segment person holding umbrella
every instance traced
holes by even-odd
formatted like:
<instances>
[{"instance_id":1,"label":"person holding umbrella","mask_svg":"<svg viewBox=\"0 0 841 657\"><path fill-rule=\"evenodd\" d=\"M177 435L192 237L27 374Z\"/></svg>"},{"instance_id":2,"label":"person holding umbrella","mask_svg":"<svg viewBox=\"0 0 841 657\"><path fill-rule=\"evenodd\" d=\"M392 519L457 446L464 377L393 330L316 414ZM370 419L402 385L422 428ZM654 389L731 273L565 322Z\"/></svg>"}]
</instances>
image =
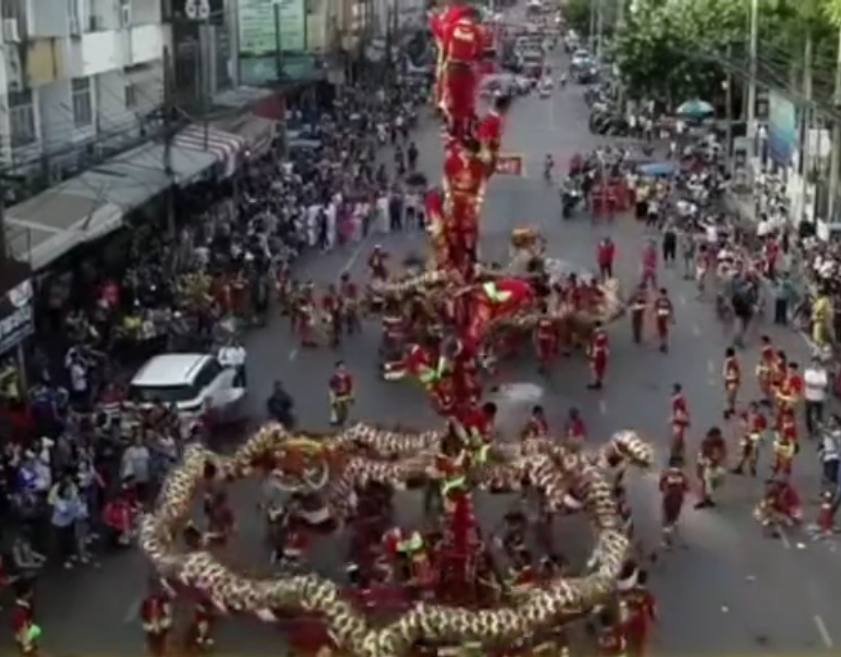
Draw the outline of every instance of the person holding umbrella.
<instances>
[{"instance_id":1,"label":"person holding umbrella","mask_svg":"<svg viewBox=\"0 0 841 657\"><path fill-rule=\"evenodd\" d=\"M676 112L677 116L689 119L700 120L713 115L715 111L713 106L708 102L698 99L693 99L683 103L678 107Z\"/></svg>"}]
</instances>

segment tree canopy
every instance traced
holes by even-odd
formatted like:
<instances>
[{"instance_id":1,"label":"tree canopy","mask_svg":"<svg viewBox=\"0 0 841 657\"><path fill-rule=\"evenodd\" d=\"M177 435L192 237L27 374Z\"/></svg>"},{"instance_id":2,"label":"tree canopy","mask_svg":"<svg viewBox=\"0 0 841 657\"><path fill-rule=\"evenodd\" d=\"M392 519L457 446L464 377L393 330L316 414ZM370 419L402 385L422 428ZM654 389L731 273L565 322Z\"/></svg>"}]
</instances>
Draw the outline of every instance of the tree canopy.
<instances>
[{"instance_id":1,"label":"tree canopy","mask_svg":"<svg viewBox=\"0 0 841 657\"><path fill-rule=\"evenodd\" d=\"M625 81L629 97L657 99L672 104L694 97L711 99L720 95L725 74L714 56L720 54L742 36L745 20L744 5L733 0L640 0L616 32L612 53Z\"/></svg>"}]
</instances>

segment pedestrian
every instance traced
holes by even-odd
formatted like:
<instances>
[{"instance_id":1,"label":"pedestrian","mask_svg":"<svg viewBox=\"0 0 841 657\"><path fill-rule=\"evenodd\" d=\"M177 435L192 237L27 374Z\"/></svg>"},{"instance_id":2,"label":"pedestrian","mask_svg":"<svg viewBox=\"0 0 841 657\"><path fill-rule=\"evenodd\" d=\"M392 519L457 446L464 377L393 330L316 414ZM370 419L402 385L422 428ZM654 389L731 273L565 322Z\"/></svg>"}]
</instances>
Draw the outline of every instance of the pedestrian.
<instances>
[{"instance_id":1,"label":"pedestrian","mask_svg":"<svg viewBox=\"0 0 841 657\"><path fill-rule=\"evenodd\" d=\"M78 490L69 475L65 475L61 480L52 487L48 495L48 503L52 510L50 523L53 529L57 555L66 568L72 568L78 556L77 546L76 523L78 519L79 509Z\"/></svg>"},{"instance_id":2,"label":"pedestrian","mask_svg":"<svg viewBox=\"0 0 841 657\"><path fill-rule=\"evenodd\" d=\"M222 366L233 368L236 373L233 383L235 387L245 388L247 384L246 362L247 358L247 352L240 340L236 337L232 337L226 345L219 349L217 357Z\"/></svg>"},{"instance_id":3,"label":"pedestrian","mask_svg":"<svg viewBox=\"0 0 841 657\"><path fill-rule=\"evenodd\" d=\"M673 220L669 220L666 224L662 240L662 248L663 260L665 267L675 263L677 250L677 231Z\"/></svg>"},{"instance_id":4,"label":"pedestrian","mask_svg":"<svg viewBox=\"0 0 841 657\"><path fill-rule=\"evenodd\" d=\"M810 364L804 371L804 404L805 424L809 437L814 437L823 421L826 397L829 387L829 376L820 356L817 352L813 357Z\"/></svg>"},{"instance_id":5,"label":"pedestrian","mask_svg":"<svg viewBox=\"0 0 841 657\"><path fill-rule=\"evenodd\" d=\"M790 304L796 294L794 285L788 273L782 273L773 284L774 298L774 323L781 326L787 326L789 319L789 310Z\"/></svg>"}]
</instances>

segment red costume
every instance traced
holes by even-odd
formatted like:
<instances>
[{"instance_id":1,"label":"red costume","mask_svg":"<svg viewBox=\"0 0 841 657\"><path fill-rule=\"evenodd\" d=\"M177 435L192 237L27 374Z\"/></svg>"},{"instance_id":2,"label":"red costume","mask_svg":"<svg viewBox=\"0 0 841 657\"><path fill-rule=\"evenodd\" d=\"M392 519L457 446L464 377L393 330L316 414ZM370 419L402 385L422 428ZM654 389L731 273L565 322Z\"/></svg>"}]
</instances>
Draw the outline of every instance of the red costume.
<instances>
[{"instance_id":1,"label":"red costume","mask_svg":"<svg viewBox=\"0 0 841 657\"><path fill-rule=\"evenodd\" d=\"M680 392L673 395L671 403L671 420L670 418L672 449L673 453L682 454L685 443L686 432L690 424L690 420L687 402L685 396Z\"/></svg>"},{"instance_id":2,"label":"red costume","mask_svg":"<svg viewBox=\"0 0 841 657\"><path fill-rule=\"evenodd\" d=\"M616 625L610 625L612 626L600 628L597 635L598 652L600 657L623 657L625 653L625 648L626 644L623 629Z\"/></svg>"},{"instance_id":3,"label":"red costume","mask_svg":"<svg viewBox=\"0 0 841 657\"><path fill-rule=\"evenodd\" d=\"M486 177L490 177L496 170L504 126L504 120L501 114L497 110L492 110L485 115L481 121L478 128L477 134L481 147L480 156L486 167Z\"/></svg>"},{"instance_id":4,"label":"red costume","mask_svg":"<svg viewBox=\"0 0 841 657\"><path fill-rule=\"evenodd\" d=\"M471 404L458 412L457 419L464 434L460 437L470 445L475 447L482 444L486 444L491 441L493 430L493 420L484 411L481 407L475 404Z\"/></svg>"},{"instance_id":5,"label":"red costume","mask_svg":"<svg viewBox=\"0 0 841 657\"><path fill-rule=\"evenodd\" d=\"M473 510L472 501L469 492L460 487L449 492L445 501L446 509L447 526L452 548L451 557L456 563L449 566L455 565L462 583L470 582L470 575L467 571L471 556L471 541L476 538L477 522Z\"/></svg>"},{"instance_id":6,"label":"red costume","mask_svg":"<svg viewBox=\"0 0 841 657\"><path fill-rule=\"evenodd\" d=\"M681 468L669 467L660 475L659 488L662 498L662 521L664 534L670 534L677 525L689 487L688 479Z\"/></svg>"},{"instance_id":7,"label":"red costume","mask_svg":"<svg viewBox=\"0 0 841 657\"><path fill-rule=\"evenodd\" d=\"M774 370L776 359L776 352L770 341L762 345L759 362L756 373L760 388L765 399L769 400L773 400L774 391L773 390L773 382Z\"/></svg>"},{"instance_id":8,"label":"red costume","mask_svg":"<svg viewBox=\"0 0 841 657\"><path fill-rule=\"evenodd\" d=\"M725 358L723 369L723 380L725 392L725 401L726 399L725 414L734 413L741 382L741 367L738 359L734 356L729 356Z\"/></svg>"},{"instance_id":9,"label":"red costume","mask_svg":"<svg viewBox=\"0 0 841 657\"><path fill-rule=\"evenodd\" d=\"M431 237L436 269L447 270L458 266L451 260L450 249L451 236L449 232L450 228L446 222L444 212L444 199L441 189L432 189L425 195L425 207L428 223L427 230Z\"/></svg>"},{"instance_id":10,"label":"red costume","mask_svg":"<svg viewBox=\"0 0 841 657\"><path fill-rule=\"evenodd\" d=\"M341 424L346 420L346 416L350 406L354 400L354 385L352 376L347 372L343 370L339 370L332 375L329 382L329 387L331 407L331 423L336 424Z\"/></svg>"},{"instance_id":11,"label":"red costume","mask_svg":"<svg viewBox=\"0 0 841 657\"><path fill-rule=\"evenodd\" d=\"M215 641L213 634L216 616L213 605L208 601L201 601L195 605L193 619L187 630L187 647L188 651L194 653L205 652L213 648Z\"/></svg>"},{"instance_id":12,"label":"red costume","mask_svg":"<svg viewBox=\"0 0 841 657\"><path fill-rule=\"evenodd\" d=\"M377 246L370 255L367 263L372 280L385 281L388 277L388 272L387 268L388 254Z\"/></svg>"},{"instance_id":13,"label":"red costume","mask_svg":"<svg viewBox=\"0 0 841 657\"><path fill-rule=\"evenodd\" d=\"M146 597L143 601L140 611L141 620L146 639L147 650L152 657L159 657L165 653L168 639L171 633L173 621L173 612L171 598L163 592L156 592Z\"/></svg>"},{"instance_id":14,"label":"red costume","mask_svg":"<svg viewBox=\"0 0 841 657\"><path fill-rule=\"evenodd\" d=\"M441 105L450 126L450 130L456 134L463 135L474 125L476 118L475 107L479 78L477 65L483 54L485 37L484 31L477 20L475 10L469 6L452 6L447 13L443 29L444 55L441 86Z\"/></svg>"},{"instance_id":15,"label":"red costume","mask_svg":"<svg viewBox=\"0 0 841 657\"><path fill-rule=\"evenodd\" d=\"M473 286L470 292L468 313L469 323L464 339L467 347L473 351L480 344L487 328L490 323L501 318L510 317L515 314L530 307L535 302L535 293L529 281L517 278L502 278L495 281Z\"/></svg>"},{"instance_id":16,"label":"red costume","mask_svg":"<svg viewBox=\"0 0 841 657\"><path fill-rule=\"evenodd\" d=\"M551 317L543 316L539 321L536 329L535 344L538 358L541 368L547 368L557 355L558 345L558 330L555 322Z\"/></svg>"},{"instance_id":17,"label":"red costume","mask_svg":"<svg viewBox=\"0 0 841 657\"><path fill-rule=\"evenodd\" d=\"M548 423L543 415L533 414L529 419L523 431L524 436L530 438L546 438L549 434L549 428Z\"/></svg>"},{"instance_id":18,"label":"red costume","mask_svg":"<svg viewBox=\"0 0 841 657\"><path fill-rule=\"evenodd\" d=\"M37 627L31 603L28 599L17 599L11 616L11 622L15 640L20 655L32 657L37 656L39 652L39 642L38 637L33 637L33 628Z\"/></svg>"},{"instance_id":19,"label":"red costume","mask_svg":"<svg viewBox=\"0 0 841 657\"><path fill-rule=\"evenodd\" d=\"M603 383L604 378L608 361L609 347L609 339L606 331L602 328L597 328L592 334L588 352L594 385L600 387Z\"/></svg>"},{"instance_id":20,"label":"red costume","mask_svg":"<svg viewBox=\"0 0 841 657\"><path fill-rule=\"evenodd\" d=\"M645 657L653 625L657 617L657 608L655 598L645 586L636 586L625 595L629 610L629 618L626 625L627 647L627 654L631 657Z\"/></svg>"},{"instance_id":21,"label":"red costume","mask_svg":"<svg viewBox=\"0 0 841 657\"><path fill-rule=\"evenodd\" d=\"M451 416L455 413L457 405L457 399L452 377L446 376L433 384L431 390L433 406L438 414L445 417Z\"/></svg>"},{"instance_id":22,"label":"red costume","mask_svg":"<svg viewBox=\"0 0 841 657\"><path fill-rule=\"evenodd\" d=\"M587 434L587 429L583 420L579 417L573 417L567 423L565 429L565 438L573 444L579 446L586 440Z\"/></svg>"},{"instance_id":23,"label":"red costume","mask_svg":"<svg viewBox=\"0 0 841 657\"><path fill-rule=\"evenodd\" d=\"M450 259L455 267L464 274L472 273L478 236L478 226L480 210L484 197L485 181L485 166L478 154L472 153L456 140L450 139L445 148L444 171L444 224Z\"/></svg>"},{"instance_id":24,"label":"red costume","mask_svg":"<svg viewBox=\"0 0 841 657\"><path fill-rule=\"evenodd\" d=\"M664 295L660 295L656 300L654 306L656 328L661 350L664 351L668 348L669 328L672 323L673 317L673 306L669 298Z\"/></svg>"}]
</instances>

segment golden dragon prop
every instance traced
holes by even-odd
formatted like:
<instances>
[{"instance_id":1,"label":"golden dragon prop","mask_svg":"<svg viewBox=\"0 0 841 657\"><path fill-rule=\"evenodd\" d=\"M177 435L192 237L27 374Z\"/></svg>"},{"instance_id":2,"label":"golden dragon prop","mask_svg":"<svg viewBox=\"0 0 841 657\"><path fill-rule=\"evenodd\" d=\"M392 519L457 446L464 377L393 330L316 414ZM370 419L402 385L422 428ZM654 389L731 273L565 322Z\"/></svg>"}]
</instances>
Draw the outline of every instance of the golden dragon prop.
<instances>
[{"instance_id":1,"label":"golden dragon prop","mask_svg":"<svg viewBox=\"0 0 841 657\"><path fill-rule=\"evenodd\" d=\"M388 431L360 423L319 443L289 432L276 423L263 427L231 457L222 456L196 445L188 448L182 463L167 478L155 511L141 519L140 544L162 576L203 591L222 608L270 619L274 611L294 609L320 613L335 640L345 650L360 657L399 657L418 641L442 646L470 642L518 645L526 638L548 630L605 602L613 594L631 550L615 505L611 468L621 465L650 466L653 458L652 448L631 431L618 432L604 447L593 453L576 452L545 439L526 440L496 456L499 461L470 473L476 487L496 491L516 489L525 482L543 492L550 509L563 509L570 495L581 501L581 510L589 516L596 540L590 573L581 577L558 577L547 586L537 588L509 604L483 610L470 610L420 602L410 611L385 627L374 627L342 594L339 585L315 574L264 579L249 578L230 569L207 551L182 552L178 540L179 529L187 522L208 461L214 462L225 478L245 477L265 456L292 449L323 451L329 460L339 453L340 472L329 480L325 496L332 513L340 519L352 511L349 493L357 486L374 480L401 488L410 477L428 475L443 434L439 432Z\"/></svg>"}]
</instances>

